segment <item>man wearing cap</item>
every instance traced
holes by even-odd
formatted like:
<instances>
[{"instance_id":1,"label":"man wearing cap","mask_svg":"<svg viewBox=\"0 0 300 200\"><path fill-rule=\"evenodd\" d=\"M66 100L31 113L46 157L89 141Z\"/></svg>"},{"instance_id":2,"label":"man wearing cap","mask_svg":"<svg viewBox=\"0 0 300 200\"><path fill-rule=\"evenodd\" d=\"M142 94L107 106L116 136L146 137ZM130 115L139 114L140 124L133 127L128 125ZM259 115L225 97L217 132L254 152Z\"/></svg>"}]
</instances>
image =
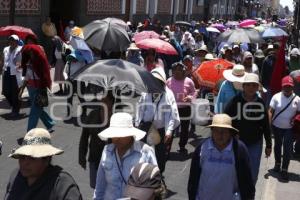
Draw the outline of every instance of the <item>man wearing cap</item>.
<instances>
[{"instance_id":1,"label":"man wearing cap","mask_svg":"<svg viewBox=\"0 0 300 200\"><path fill-rule=\"evenodd\" d=\"M269 157L271 152L272 143L271 138L271 132L269 124L268 111L263 100L259 97L257 93L260 86L259 78L257 74L251 73L246 73L243 83L243 91L233 98L227 105L224 112L233 118L233 126L239 131L238 135L240 140L243 141L247 148L249 153L251 169L254 185L258 178L259 169L263 145L263 136L264 136L266 145L265 152L266 156Z\"/></svg>"},{"instance_id":2,"label":"man wearing cap","mask_svg":"<svg viewBox=\"0 0 300 200\"><path fill-rule=\"evenodd\" d=\"M40 128L36 128L29 131L25 136L21 147L15 150L9 157L19 160L19 168L13 171L9 180L4 198L4 200L39 200L43 199L56 200L63 200L67 199L78 200L82 199L78 186L70 174L66 172L59 166L54 166L51 164L52 156L62 154L63 150L57 148L51 145L51 136L47 130Z\"/></svg>"},{"instance_id":3,"label":"man wearing cap","mask_svg":"<svg viewBox=\"0 0 300 200\"><path fill-rule=\"evenodd\" d=\"M293 91L294 83L292 77L287 76L282 79L282 91L274 95L271 100L270 104L269 115L270 123L274 136L275 145L274 146L275 163L274 170L276 172L281 172L281 176L284 180L288 181L288 169L293 150L293 129L292 131L293 124L292 124L294 116L298 113L300 113L300 100L299 96L295 95ZM282 156L282 145L283 147L283 159Z\"/></svg>"},{"instance_id":4,"label":"man wearing cap","mask_svg":"<svg viewBox=\"0 0 300 200\"><path fill-rule=\"evenodd\" d=\"M214 111L216 113L223 113L224 110L228 102L241 91L242 87L242 83L244 79L245 73L246 75L245 69L243 65L236 65L232 68L234 69L225 70L223 73L224 78L226 79L222 84L218 93Z\"/></svg>"},{"instance_id":5,"label":"man wearing cap","mask_svg":"<svg viewBox=\"0 0 300 200\"><path fill-rule=\"evenodd\" d=\"M251 52L247 51L245 51L243 55L242 64L244 65L245 69L246 72L250 73L254 73L258 75L259 75L259 70L257 66L254 62L253 56Z\"/></svg>"},{"instance_id":6,"label":"man wearing cap","mask_svg":"<svg viewBox=\"0 0 300 200\"><path fill-rule=\"evenodd\" d=\"M240 47L238 44L234 44L232 49L233 51L233 59L234 59L236 64L242 63L242 56L241 52Z\"/></svg>"},{"instance_id":7,"label":"man wearing cap","mask_svg":"<svg viewBox=\"0 0 300 200\"><path fill-rule=\"evenodd\" d=\"M22 47L18 45L19 41L19 37L16 35L11 35L8 39L9 42L9 46L5 47L3 51L4 62L3 67L3 78L2 93L6 98L8 102L12 109L11 112L11 117L16 117L19 115L20 107L20 102L18 98L18 95L19 89L22 84L22 70L20 69L22 57L21 59L21 51Z\"/></svg>"},{"instance_id":8,"label":"man wearing cap","mask_svg":"<svg viewBox=\"0 0 300 200\"><path fill-rule=\"evenodd\" d=\"M255 187L252 180L248 152L244 144L233 136L239 131L232 127L232 122L230 117L225 114L218 114L213 117L212 123L210 126L212 136L201 141L194 153L192 159L188 184L188 190L189 200L209 199L218 200L247 199L254 199L255 195Z\"/></svg>"},{"instance_id":9,"label":"man wearing cap","mask_svg":"<svg viewBox=\"0 0 300 200\"><path fill-rule=\"evenodd\" d=\"M290 53L289 68L289 72L294 72L292 71L299 70L300 68L300 52L298 48L293 48Z\"/></svg>"},{"instance_id":10,"label":"man wearing cap","mask_svg":"<svg viewBox=\"0 0 300 200\"><path fill-rule=\"evenodd\" d=\"M153 124L160 134L161 140L159 144L155 146L155 151L158 163L159 168L162 174L164 172L166 164L170 150L172 142L172 138L174 131L180 124L180 120L177 106L175 98L172 91L166 86L166 76L163 68L158 67L151 71L152 75L157 79L160 84L164 85L165 89L165 92L161 94L155 94L143 93L138 103L137 112L136 114L135 125L141 129L147 132Z\"/></svg>"}]
</instances>

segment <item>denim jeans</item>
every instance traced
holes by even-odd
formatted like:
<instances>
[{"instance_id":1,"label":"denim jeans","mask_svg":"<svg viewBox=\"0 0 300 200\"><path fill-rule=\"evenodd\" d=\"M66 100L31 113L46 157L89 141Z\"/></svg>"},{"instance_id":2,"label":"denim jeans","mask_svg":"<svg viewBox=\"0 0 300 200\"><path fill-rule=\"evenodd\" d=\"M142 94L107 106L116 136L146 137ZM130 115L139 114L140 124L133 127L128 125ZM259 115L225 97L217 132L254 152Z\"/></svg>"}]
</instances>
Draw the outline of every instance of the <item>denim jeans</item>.
<instances>
[{"instance_id":1,"label":"denim jeans","mask_svg":"<svg viewBox=\"0 0 300 200\"><path fill-rule=\"evenodd\" d=\"M43 107L36 106L34 102L35 99L38 92L38 88L31 87L27 87L29 94L30 101L31 103L31 107L28 122L27 131L29 131L37 126L38 122L38 121L40 118L47 129L48 129L52 128L55 124L55 123L51 117L49 115L44 109Z\"/></svg>"},{"instance_id":2,"label":"denim jeans","mask_svg":"<svg viewBox=\"0 0 300 200\"><path fill-rule=\"evenodd\" d=\"M289 165L292 154L293 148L293 133L292 129L283 129L273 126L272 125L272 129L274 136L275 143L274 147L274 151L275 159L276 164L281 164L281 163L282 145L283 147L283 152L282 169L287 170Z\"/></svg>"},{"instance_id":3,"label":"denim jeans","mask_svg":"<svg viewBox=\"0 0 300 200\"><path fill-rule=\"evenodd\" d=\"M254 184L256 184L258 177L260 165L261 158L263 145L263 141L261 140L255 144L249 145L247 145L247 147L249 154L250 164L252 177Z\"/></svg>"}]
</instances>

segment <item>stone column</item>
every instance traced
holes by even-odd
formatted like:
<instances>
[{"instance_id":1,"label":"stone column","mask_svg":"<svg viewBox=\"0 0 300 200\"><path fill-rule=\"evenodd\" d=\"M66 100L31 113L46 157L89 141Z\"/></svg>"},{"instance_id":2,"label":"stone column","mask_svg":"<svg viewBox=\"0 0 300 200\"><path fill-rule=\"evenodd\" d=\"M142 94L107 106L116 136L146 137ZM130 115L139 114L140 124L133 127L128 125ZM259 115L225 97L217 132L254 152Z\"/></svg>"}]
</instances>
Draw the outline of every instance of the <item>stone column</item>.
<instances>
[{"instance_id":1,"label":"stone column","mask_svg":"<svg viewBox=\"0 0 300 200\"><path fill-rule=\"evenodd\" d=\"M137 14L136 13L136 0L131 0L130 11L129 20L132 21L133 19L133 15Z\"/></svg>"}]
</instances>

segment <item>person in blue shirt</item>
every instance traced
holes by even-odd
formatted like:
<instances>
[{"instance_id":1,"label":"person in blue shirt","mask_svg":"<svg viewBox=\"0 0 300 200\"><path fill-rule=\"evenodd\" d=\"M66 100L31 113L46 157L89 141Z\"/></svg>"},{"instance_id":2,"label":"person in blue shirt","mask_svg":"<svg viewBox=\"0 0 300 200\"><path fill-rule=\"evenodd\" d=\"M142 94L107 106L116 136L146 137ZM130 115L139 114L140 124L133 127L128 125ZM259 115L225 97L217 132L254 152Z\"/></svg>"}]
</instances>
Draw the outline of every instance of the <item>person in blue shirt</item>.
<instances>
[{"instance_id":1,"label":"person in blue shirt","mask_svg":"<svg viewBox=\"0 0 300 200\"><path fill-rule=\"evenodd\" d=\"M226 79L222 84L218 93L217 100L216 100L214 112L217 113L223 113L227 103L235 96L239 93L242 88L242 84L245 74L246 74L245 69L243 65L236 65L232 68L234 69L226 70L223 73L224 78Z\"/></svg>"},{"instance_id":2,"label":"person in blue shirt","mask_svg":"<svg viewBox=\"0 0 300 200\"><path fill-rule=\"evenodd\" d=\"M128 181L132 168L139 163L148 163L157 165L154 149L146 144L145 143L138 141L144 138L146 133L143 131L133 127L133 120L131 114L119 112L112 115L110 122L110 127L101 132L98 136L104 140L111 138L113 144L105 145L97 173L96 184L93 200L115 200L122 197Z\"/></svg>"},{"instance_id":3,"label":"person in blue shirt","mask_svg":"<svg viewBox=\"0 0 300 200\"><path fill-rule=\"evenodd\" d=\"M212 123L209 127L211 128L212 136L201 141L194 153L192 159L188 184L188 192L189 200L221 200L244 199L254 199L255 195L255 187L252 179L248 152L244 144L235 137L238 130L232 127L232 122L231 117L226 114L218 114L213 117Z\"/></svg>"}]
</instances>

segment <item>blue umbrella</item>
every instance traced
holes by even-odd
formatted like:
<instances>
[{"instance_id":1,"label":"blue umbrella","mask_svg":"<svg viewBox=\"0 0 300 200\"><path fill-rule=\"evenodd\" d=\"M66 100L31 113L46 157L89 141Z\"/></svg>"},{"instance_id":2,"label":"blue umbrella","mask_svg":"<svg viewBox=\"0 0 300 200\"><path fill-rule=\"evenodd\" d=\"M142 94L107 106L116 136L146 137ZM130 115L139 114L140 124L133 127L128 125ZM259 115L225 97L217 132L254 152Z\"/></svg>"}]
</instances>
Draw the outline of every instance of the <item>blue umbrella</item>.
<instances>
[{"instance_id":1,"label":"blue umbrella","mask_svg":"<svg viewBox=\"0 0 300 200\"><path fill-rule=\"evenodd\" d=\"M72 36L70 43L73 48L80 52L81 55L88 64L93 62L94 60L93 54L92 50L91 50L83 39L78 37Z\"/></svg>"},{"instance_id":2,"label":"blue umbrella","mask_svg":"<svg viewBox=\"0 0 300 200\"><path fill-rule=\"evenodd\" d=\"M271 27L267 29L263 32L262 37L265 38L272 38L277 37L288 36L288 35L285 31L280 28L276 27Z\"/></svg>"}]
</instances>

